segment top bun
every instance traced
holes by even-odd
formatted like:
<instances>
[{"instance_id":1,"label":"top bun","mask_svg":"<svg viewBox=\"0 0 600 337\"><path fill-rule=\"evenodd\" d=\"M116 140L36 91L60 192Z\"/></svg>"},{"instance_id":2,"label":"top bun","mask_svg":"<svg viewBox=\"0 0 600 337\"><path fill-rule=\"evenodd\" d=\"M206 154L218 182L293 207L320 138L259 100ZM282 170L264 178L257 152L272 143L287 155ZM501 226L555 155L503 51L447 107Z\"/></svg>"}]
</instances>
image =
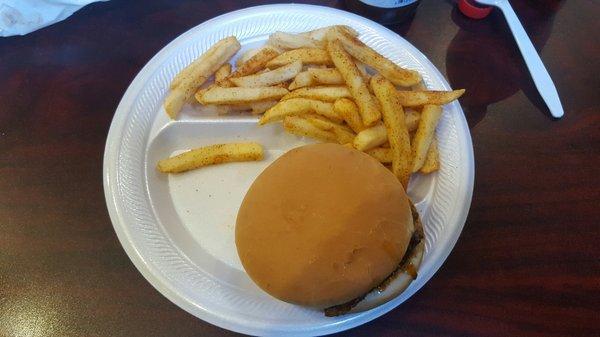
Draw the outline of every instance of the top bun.
<instances>
[{"instance_id":1,"label":"top bun","mask_svg":"<svg viewBox=\"0 0 600 337\"><path fill-rule=\"evenodd\" d=\"M282 156L265 169L249 189L239 210L236 227L236 244L239 256L247 273L258 286L271 295L286 302L322 308L344 303L368 293L397 269L407 249L414 227L409 201L402 186L395 176L375 159L359 151L335 144L315 144L293 149Z\"/></svg>"}]
</instances>

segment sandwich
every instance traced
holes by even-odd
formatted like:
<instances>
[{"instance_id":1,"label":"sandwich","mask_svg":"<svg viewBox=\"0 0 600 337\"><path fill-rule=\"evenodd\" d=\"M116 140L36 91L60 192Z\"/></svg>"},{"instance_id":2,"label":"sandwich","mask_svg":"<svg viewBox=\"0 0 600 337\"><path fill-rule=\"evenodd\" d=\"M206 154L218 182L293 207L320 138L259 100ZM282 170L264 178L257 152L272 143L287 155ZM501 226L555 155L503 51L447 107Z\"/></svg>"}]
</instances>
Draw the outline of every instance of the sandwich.
<instances>
[{"instance_id":1,"label":"sandwich","mask_svg":"<svg viewBox=\"0 0 600 337\"><path fill-rule=\"evenodd\" d=\"M382 164L363 152L337 144L324 143L304 146L291 150L276 160L259 175L247 192L237 216L235 235L237 251L245 271L258 287L279 300L323 310L327 317L371 309L396 297L416 278L424 249L424 232L419 216L398 179Z\"/></svg>"}]
</instances>

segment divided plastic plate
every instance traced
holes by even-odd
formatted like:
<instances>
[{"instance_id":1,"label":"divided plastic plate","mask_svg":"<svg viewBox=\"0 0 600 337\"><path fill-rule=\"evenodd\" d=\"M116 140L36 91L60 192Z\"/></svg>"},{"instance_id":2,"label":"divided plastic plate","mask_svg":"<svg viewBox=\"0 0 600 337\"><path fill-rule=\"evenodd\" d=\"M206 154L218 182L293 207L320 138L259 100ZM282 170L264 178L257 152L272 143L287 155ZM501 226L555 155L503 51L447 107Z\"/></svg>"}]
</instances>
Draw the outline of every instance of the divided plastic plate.
<instances>
[{"instance_id":1,"label":"divided plastic plate","mask_svg":"<svg viewBox=\"0 0 600 337\"><path fill-rule=\"evenodd\" d=\"M169 121L162 106L171 78L219 39L233 35L242 43L242 51L261 45L274 31L301 32L336 24L349 25L358 31L363 41L399 65L419 71L429 89L450 90L449 85L426 57L401 37L374 22L350 13L325 7L292 4L254 7L229 13L203 23L183 34L165 47L143 68L130 85L117 108L107 139L104 161L104 190L109 213L120 242L137 268L156 289L180 307L203 320L230 330L255 335L321 335L345 330L372 320L393 309L412 295L429 280L447 257L461 232L471 200L474 174L473 152L468 127L459 104L455 102L446 106L438 129L441 169L432 175L412 177L408 192L423 217L426 236L426 252L418 277L402 295L387 303L369 311L332 318L325 317L321 312L278 301L260 290L246 275L237 256L234 239L235 217L245 192L259 173L276 158L288 150L312 141L284 133L280 124L257 127L255 116L241 115L222 116L201 114L186 106L177 121ZM157 161L172 154L195 147L216 143L251 140L260 142L266 149L265 161L211 166L179 175L160 175L155 168Z\"/></svg>"}]
</instances>

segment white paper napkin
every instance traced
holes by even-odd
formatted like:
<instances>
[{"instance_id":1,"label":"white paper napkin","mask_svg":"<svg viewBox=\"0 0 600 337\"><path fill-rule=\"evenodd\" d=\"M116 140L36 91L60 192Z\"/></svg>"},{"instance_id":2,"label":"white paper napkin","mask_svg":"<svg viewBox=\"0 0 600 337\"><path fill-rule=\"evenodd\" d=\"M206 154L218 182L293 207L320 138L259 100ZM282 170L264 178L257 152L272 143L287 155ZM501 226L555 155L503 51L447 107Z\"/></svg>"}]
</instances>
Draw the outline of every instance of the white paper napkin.
<instances>
[{"instance_id":1,"label":"white paper napkin","mask_svg":"<svg viewBox=\"0 0 600 337\"><path fill-rule=\"evenodd\" d=\"M99 1L107 1L105 0L0 0L0 36L24 35L33 31L63 20L87 4Z\"/></svg>"}]
</instances>

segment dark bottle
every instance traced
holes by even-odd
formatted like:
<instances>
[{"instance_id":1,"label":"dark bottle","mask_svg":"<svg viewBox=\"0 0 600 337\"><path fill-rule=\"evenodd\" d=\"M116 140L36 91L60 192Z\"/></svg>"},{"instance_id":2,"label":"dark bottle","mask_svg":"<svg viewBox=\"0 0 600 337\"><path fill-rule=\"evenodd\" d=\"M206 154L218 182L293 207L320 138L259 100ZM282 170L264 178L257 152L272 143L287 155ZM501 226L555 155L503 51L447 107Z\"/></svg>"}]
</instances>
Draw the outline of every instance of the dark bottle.
<instances>
[{"instance_id":1,"label":"dark bottle","mask_svg":"<svg viewBox=\"0 0 600 337\"><path fill-rule=\"evenodd\" d=\"M382 24L391 24L400 23L410 18L415 14L419 1L420 0L345 0L346 8L350 11L359 15L369 18Z\"/></svg>"}]
</instances>

